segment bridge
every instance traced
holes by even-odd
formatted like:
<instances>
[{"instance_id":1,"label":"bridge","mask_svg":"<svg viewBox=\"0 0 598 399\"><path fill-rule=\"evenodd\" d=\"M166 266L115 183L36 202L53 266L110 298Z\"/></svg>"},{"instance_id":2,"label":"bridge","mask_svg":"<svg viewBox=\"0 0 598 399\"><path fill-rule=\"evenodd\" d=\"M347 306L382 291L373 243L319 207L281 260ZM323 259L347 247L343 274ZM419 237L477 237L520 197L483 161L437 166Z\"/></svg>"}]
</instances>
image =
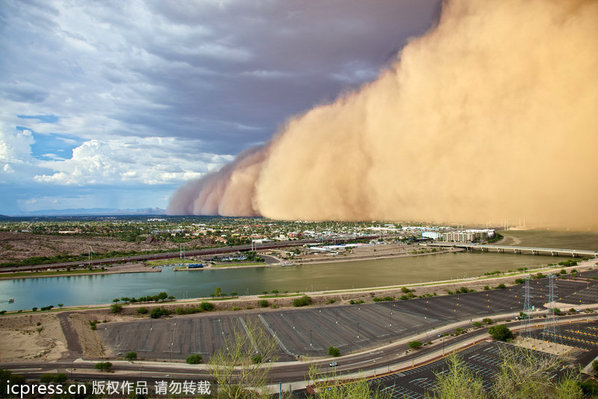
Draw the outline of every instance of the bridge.
<instances>
[{"instance_id":1,"label":"bridge","mask_svg":"<svg viewBox=\"0 0 598 399\"><path fill-rule=\"evenodd\" d=\"M546 255L555 256L563 256L587 258L598 258L598 252L590 250L568 249L547 248L514 246L498 245L488 245L467 243L449 242L438 242L436 243L428 243L427 246L442 247L450 247L461 248L472 251L476 250L484 252L491 252L504 253L506 252L518 254Z\"/></svg>"}]
</instances>

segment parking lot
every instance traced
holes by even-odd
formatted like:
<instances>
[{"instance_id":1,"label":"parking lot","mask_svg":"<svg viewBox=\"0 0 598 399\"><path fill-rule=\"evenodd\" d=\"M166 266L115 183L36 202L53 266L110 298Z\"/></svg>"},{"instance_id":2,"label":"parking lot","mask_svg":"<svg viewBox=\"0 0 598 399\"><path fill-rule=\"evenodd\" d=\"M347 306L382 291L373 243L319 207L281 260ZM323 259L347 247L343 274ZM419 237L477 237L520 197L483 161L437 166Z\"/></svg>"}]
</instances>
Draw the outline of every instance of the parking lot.
<instances>
[{"instance_id":1,"label":"parking lot","mask_svg":"<svg viewBox=\"0 0 598 399\"><path fill-rule=\"evenodd\" d=\"M427 341L435 338L434 330L449 323L494 314L523 310L524 296L523 284L507 288L463 294L437 296L410 300L349 305L334 305L318 308L309 308L228 313L223 315L201 314L162 319L152 319L99 325L98 329L104 345L117 354L135 350L140 358L151 359L183 359L193 353L200 353L206 359L217 350L226 347L226 342L236 334L247 334L246 324L260 325L276 342L279 350L279 359L288 360L303 356L325 356L330 346L338 347L342 354L391 342L404 337L428 331ZM598 279L568 279L555 280L557 301L578 304L596 302L598 287ZM548 278L530 281L530 304L539 309L547 302Z\"/></svg>"},{"instance_id":2,"label":"parking lot","mask_svg":"<svg viewBox=\"0 0 598 399\"><path fill-rule=\"evenodd\" d=\"M595 351L598 356L598 322L586 322L584 323L574 323L563 325L559 325L554 328L554 332L539 330L532 331L531 336L534 338L549 342L557 343L589 351Z\"/></svg>"},{"instance_id":3,"label":"parking lot","mask_svg":"<svg viewBox=\"0 0 598 399\"><path fill-rule=\"evenodd\" d=\"M426 394L431 395L436 387L436 376L448 373L448 367L445 358L423 366L401 372L372 379L373 386L377 386L380 391L391 393L393 398L399 399L408 398L417 399L424 398ZM504 351L513 351L517 348L510 344L498 342L489 342L474 346L459 352L459 356L464 362L467 368L476 376L482 379L483 387L486 392L490 391L493 382L500 370L503 361ZM536 351L524 350L528 353L533 353L541 358L550 356ZM553 377L557 376L556 372Z\"/></svg>"}]
</instances>

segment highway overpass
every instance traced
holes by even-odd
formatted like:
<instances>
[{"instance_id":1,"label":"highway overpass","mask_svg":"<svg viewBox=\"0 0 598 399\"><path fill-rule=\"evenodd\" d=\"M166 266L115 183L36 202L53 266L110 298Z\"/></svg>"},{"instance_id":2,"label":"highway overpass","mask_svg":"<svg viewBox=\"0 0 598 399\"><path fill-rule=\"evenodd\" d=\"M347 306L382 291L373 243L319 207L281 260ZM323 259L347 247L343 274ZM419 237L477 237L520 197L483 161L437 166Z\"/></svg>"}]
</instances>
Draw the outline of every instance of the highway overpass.
<instances>
[{"instance_id":1,"label":"highway overpass","mask_svg":"<svg viewBox=\"0 0 598 399\"><path fill-rule=\"evenodd\" d=\"M488 245L468 243L438 242L433 243L428 243L427 246L442 247L450 247L461 248L473 251L475 250L485 252L510 253L539 255L562 256L578 257L583 258L598 258L598 252L590 250L568 249L547 248L535 247L512 246L500 245Z\"/></svg>"}]
</instances>

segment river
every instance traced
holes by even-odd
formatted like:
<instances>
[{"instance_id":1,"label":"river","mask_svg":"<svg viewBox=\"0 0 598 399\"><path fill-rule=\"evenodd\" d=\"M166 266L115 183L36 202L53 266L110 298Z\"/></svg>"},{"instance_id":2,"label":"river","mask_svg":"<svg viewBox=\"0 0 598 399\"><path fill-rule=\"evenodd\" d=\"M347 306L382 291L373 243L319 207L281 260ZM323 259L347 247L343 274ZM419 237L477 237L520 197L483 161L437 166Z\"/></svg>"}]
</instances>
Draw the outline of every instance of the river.
<instances>
[{"instance_id":1,"label":"river","mask_svg":"<svg viewBox=\"0 0 598 399\"><path fill-rule=\"evenodd\" d=\"M486 272L513 270L524 266L531 267L555 263L566 258L539 256L488 253L455 253L423 256L293 266L256 268L217 269L196 271L173 271L172 267L165 267L161 273L138 273L20 279L0 281L0 310L14 310L62 304L66 306L111 303L114 298L154 295L164 290L179 299L208 296L219 286L224 293L255 294L276 289L285 292L343 289L406 284L419 282L443 280L480 275ZM15 303L8 303L8 298L14 298Z\"/></svg>"}]
</instances>

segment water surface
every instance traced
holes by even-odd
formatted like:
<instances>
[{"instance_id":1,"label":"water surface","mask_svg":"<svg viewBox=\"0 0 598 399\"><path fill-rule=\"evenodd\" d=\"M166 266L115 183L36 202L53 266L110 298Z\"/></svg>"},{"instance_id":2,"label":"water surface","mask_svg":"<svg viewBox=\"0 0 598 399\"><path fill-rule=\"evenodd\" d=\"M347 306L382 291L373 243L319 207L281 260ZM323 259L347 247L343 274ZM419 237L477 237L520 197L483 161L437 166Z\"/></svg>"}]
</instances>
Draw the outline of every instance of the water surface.
<instances>
[{"instance_id":1,"label":"water surface","mask_svg":"<svg viewBox=\"0 0 598 399\"><path fill-rule=\"evenodd\" d=\"M62 304L66 306L77 305L111 303L114 298L154 295L162 291L179 298L187 298L209 296L219 286L224 293L255 294L275 289L284 292L342 289L405 284L419 282L444 280L478 275L497 270L505 271L522 267L532 267L557 262L566 258L539 256L488 253L455 253L412 257L316 264L297 266L191 271L173 271L171 266L158 273L140 273L38 278L0 281L0 310L13 310ZM8 298L15 298L15 303L8 304Z\"/></svg>"}]
</instances>

